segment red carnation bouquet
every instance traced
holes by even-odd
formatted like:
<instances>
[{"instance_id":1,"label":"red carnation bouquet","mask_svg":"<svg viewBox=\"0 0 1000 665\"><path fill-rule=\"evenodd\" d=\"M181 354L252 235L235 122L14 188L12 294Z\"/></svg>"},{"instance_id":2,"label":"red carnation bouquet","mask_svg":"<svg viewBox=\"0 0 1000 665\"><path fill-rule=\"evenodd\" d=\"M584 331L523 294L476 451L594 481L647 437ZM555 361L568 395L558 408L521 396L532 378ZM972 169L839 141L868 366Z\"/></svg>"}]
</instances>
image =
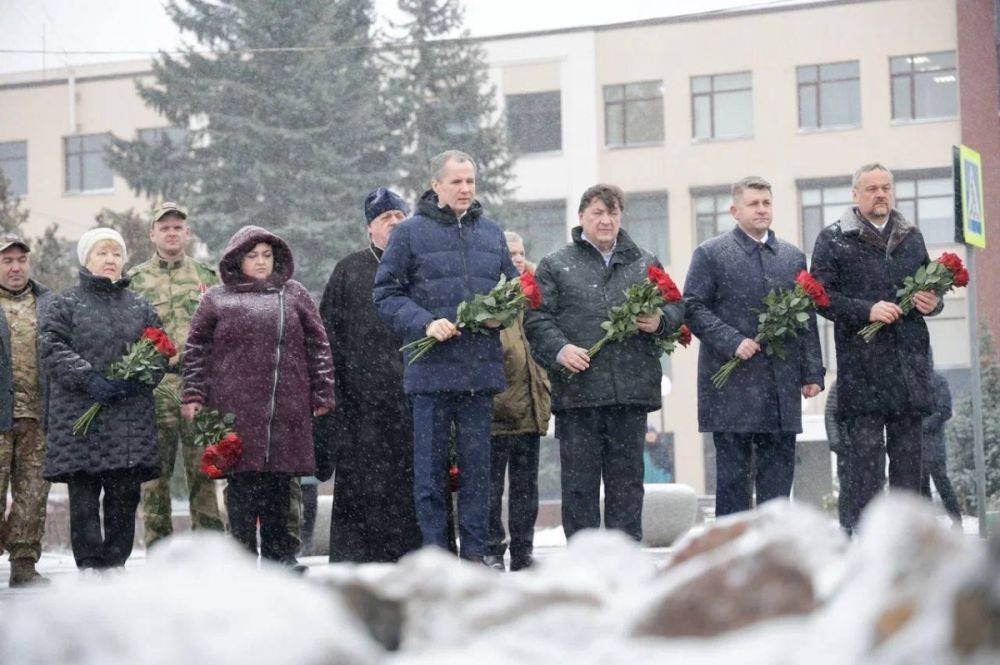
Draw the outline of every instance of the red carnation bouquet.
<instances>
[{"instance_id":1,"label":"red carnation bouquet","mask_svg":"<svg viewBox=\"0 0 1000 665\"><path fill-rule=\"evenodd\" d=\"M906 277L903 286L895 293L900 299L899 305L904 317L915 308L914 297L918 291L932 291L940 297L954 288L965 287L969 282L969 274L960 257L952 253L945 252L936 260L918 269L915 275ZM880 321L869 324L857 333L862 336L867 344L886 324Z\"/></svg>"},{"instance_id":2,"label":"red carnation bouquet","mask_svg":"<svg viewBox=\"0 0 1000 665\"><path fill-rule=\"evenodd\" d=\"M497 320L501 328L511 326L526 306L535 309L541 306L542 298L540 289L532 273L526 270L517 279L509 280L502 274L498 284L487 294L475 294L472 299L459 304L456 313L456 327L475 333L486 333L489 329L483 324L488 320ZM413 354L407 363L411 365L431 350L439 341L432 336L425 336L401 347L400 351L412 350Z\"/></svg>"},{"instance_id":3,"label":"red carnation bouquet","mask_svg":"<svg viewBox=\"0 0 1000 665\"><path fill-rule=\"evenodd\" d=\"M601 328L605 331L605 335L587 351L591 359L608 343L622 341L638 333L637 318L639 314L661 314L660 309L664 304L682 301L681 292L665 270L651 264L647 271L647 279L628 288L625 293L625 302L610 309L608 319L601 324ZM686 347L691 341L690 331L685 324L669 336L655 338L655 342L660 349L668 355L672 354L678 344Z\"/></svg>"},{"instance_id":4,"label":"red carnation bouquet","mask_svg":"<svg viewBox=\"0 0 1000 665\"><path fill-rule=\"evenodd\" d=\"M238 463L243 453L243 442L233 428L236 418L234 413L221 414L218 410L203 407L194 417L191 425L193 442L204 449L201 461L201 471L213 479L222 478L226 472ZM172 401L179 407L181 403L180 397L170 389L160 386L157 391Z\"/></svg>"},{"instance_id":5,"label":"red carnation bouquet","mask_svg":"<svg viewBox=\"0 0 1000 665\"><path fill-rule=\"evenodd\" d=\"M162 329L153 327L146 327L139 340L130 345L123 357L109 365L106 372L106 378L114 380L136 380L153 386L153 373L163 369L169 359L177 354L176 348ZM95 403L74 423L73 434L77 436L85 435L102 407L101 403Z\"/></svg>"},{"instance_id":6,"label":"red carnation bouquet","mask_svg":"<svg viewBox=\"0 0 1000 665\"><path fill-rule=\"evenodd\" d=\"M775 355L782 359L785 358L784 338L788 336L797 337L797 330L807 327L811 310L829 305L830 301L824 287L807 270L801 270L796 278L796 286L792 289L781 289L776 293L773 289L763 300L764 310L754 310L758 315L758 331L753 340L763 346L765 354L769 356ZM712 384L720 390L743 360L738 357L734 357L722 365L712 377Z\"/></svg>"}]
</instances>

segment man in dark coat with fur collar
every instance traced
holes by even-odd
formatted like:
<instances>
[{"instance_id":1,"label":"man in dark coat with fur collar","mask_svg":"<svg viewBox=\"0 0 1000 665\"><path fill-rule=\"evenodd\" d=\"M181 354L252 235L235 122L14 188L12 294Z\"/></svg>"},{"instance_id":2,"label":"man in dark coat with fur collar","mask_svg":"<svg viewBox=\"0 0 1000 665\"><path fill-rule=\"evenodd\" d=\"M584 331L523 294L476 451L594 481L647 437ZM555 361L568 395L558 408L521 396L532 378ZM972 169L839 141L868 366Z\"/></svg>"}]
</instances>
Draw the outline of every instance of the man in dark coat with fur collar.
<instances>
[{"instance_id":1,"label":"man in dark coat with fur collar","mask_svg":"<svg viewBox=\"0 0 1000 665\"><path fill-rule=\"evenodd\" d=\"M921 232L894 208L893 175L883 166L874 162L856 170L852 182L855 205L847 209L839 221L821 231L814 248L812 273L826 287L831 303L819 313L834 322L838 370L838 418L846 421L850 444L847 453L847 475L851 488L852 503L847 508L845 529L852 532L862 511L882 487L877 456L882 454L883 435L889 458L889 486L919 493L921 482L921 430L923 417L934 412L928 356L929 336L924 317L938 314L944 305L934 292L917 292L914 309L904 317L896 295L905 278L930 262ZM868 343L858 334L861 329L876 320L887 325Z\"/></svg>"},{"instance_id":2,"label":"man in dark coat with fur collar","mask_svg":"<svg viewBox=\"0 0 1000 665\"><path fill-rule=\"evenodd\" d=\"M380 187L365 198L364 207L370 241L367 247L338 261L321 300L320 311L332 347L338 407L318 433L317 476L324 481L336 471L330 534L330 560L360 563L395 561L421 546L422 538L416 519L413 496L413 434L409 400L403 390L402 338L391 331L379 318L371 296L375 275L391 233L409 213L406 203L396 193Z\"/></svg>"}]
</instances>

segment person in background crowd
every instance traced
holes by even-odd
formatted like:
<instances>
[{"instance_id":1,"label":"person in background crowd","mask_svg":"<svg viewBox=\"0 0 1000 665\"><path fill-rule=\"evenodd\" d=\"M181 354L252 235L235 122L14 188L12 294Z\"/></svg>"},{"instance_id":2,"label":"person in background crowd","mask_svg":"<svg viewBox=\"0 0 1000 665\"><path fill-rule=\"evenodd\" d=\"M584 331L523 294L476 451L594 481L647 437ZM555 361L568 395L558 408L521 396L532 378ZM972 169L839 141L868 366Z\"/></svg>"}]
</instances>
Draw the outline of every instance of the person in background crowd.
<instances>
[{"instance_id":1,"label":"person in background crowd","mask_svg":"<svg viewBox=\"0 0 1000 665\"><path fill-rule=\"evenodd\" d=\"M851 179L854 205L846 209L839 221L823 229L816 240L812 261L812 275L825 286L831 304L818 312L834 322L839 387L836 417L846 421L850 444L847 450L847 473L852 496L845 515L846 529L852 533L864 508L883 486L879 459L884 447L888 454L890 487L919 493L921 481L921 434L923 418L934 411L928 355L929 335L924 317L939 314L944 302L932 291L916 293L913 310L904 317L895 297L904 280L930 261L921 231L894 208L893 174L878 162L860 166ZM868 342L858 334L862 328L877 321L887 325Z\"/></svg>"},{"instance_id":2,"label":"person in background crowd","mask_svg":"<svg viewBox=\"0 0 1000 665\"><path fill-rule=\"evenodd\" d=\"M946 422L952 418L952 401L950 389L947 380L940 372L932 371L930 382L933 395L933 412L924 418L922 424L922 461L921 493L929 499L931 498L930 481L933 480L936 489L948 514L956 526L961 526L962 522L961 510L954 490L947 473L947 446L944 430ZM933 371L933 355L929 361Z\"/></svg>"},{"instance_id":3,"label":"person in background crowd","mask_svg":"<svg viewBox=\"0 0 1000 665\"><path fill-rule=\"evenodd\" d=\"M429 353L404 370L404 387L413 404L414 444L414 488L416 509L424 543L447 548L447 478L442 471L446 468L451 428L455 425L460 479L458 521L461 534L461 558L484 564L489 539L490 435L493 396L505 388L502 347L497 333L477 334L461 333L454 323L458 304L476 294L489 293L503 275L512 280L518 276L499 225L484 216L482 207L476 199L476 168L471 156L451 149L431 159L431 188L421 196L416 214L394 230L376 273L374 299L380 318L406 342L433 335L439 342ZM499 328L499 321L486 321L486 328Z\"/></svg>"},{"instance_id":4,"label":"person in background crowd","mask_svg":"<svg viewBox=\"0 0 1000 665\"><path fill-rule=\"evenodd\" d=\"M380 320L371 296L375 275L390 237L409 212L406 203L394 192L380 187L365 197L364 211L369 239L368 246L338 261L321 300L320 311L329 338L334 341L333 350L338 405L331 427L316 449L322 450L319 477L325 480L336 472L330 534L330 561L393 562L422 544L414 503L413 431L409 400L403 389L402 339Z\"/></svg>"},{"instance_id":5,"label":"person in background crowd","mask_svg":"<svg viewBox=\"0 0 1000 665\"><path fill-rule=\"evenodd\" d=\"M126 259L126 245L118 231L98 227L82 234L76 249L81 266L78 285L56 296L45 312L40 326L39 345L47 386L43 408L48 445L43 474L48 481L68 484L70 519L70 539L75 562L81 572L123 567L132 550L141 483L160 476L153 388L163 377L163 370L153 372L153 385L136 380L110 380L103 375L109 364L120 359L147 327L162 327L152 304L127 288L129 281L121 275ZM103 406L85 434L73 434L74 423L96 402Z\"/></svg>"},{"instance_id":6,"label":"person in background crowd","mask_svg":"<svg viewBox=\"0 0 1000 665\"><path fill-rule=\"evenodd\" d=\"M560 444L563 528L568 539L580 530L601 527L600 494L602 478L605 490L604 522L608 529L619 529L638 542L642 538L643 454L647 412L662 408L660 351L653 338L672 334L681 325L684 307L681 302L666 303L660 313L637 316L639 334L607 346L592 360L586 351L605 334L600 325L607 319L609 309L624 302L626 288L647 279L648 266L660 264L656 257L636 245L623 228L624 194L617 186L596 185L583 192L578 209L580 225L572 230L572 243L542 259L535 276L542 293L541 308L527 311L525 325L533 356L550 373L557 434Z\"/></svg>"},{"instance_id":7,"label":"person in background crowd","mask_svg":"<svg viewBox=\"0 0 1000 665\"><path fill-rule=\"evenodd\" d=\"M49 485L42 476L46 448L42 422L44 374L39 371L38 342L38 322L53 297L47 288L33 279L29 245L16 234L0 236L0 553L8 551L10 559L9 587L13 588L48 583L35 569L40 557ZM8 515L6 503L8 486L13 500Z\"/></svg>"},{"instance_id":8,"label":"person in background crowd","mask_svg":"<svg viewBox=\"0 0 1000 665\"><path fill-rule=\"evenodd\" d=\"M261 557L304 571L294 558L298 545L289 535L290 485L296 477L315 473L314 448L311 417L327 414L335 404L330 347L317 310L306 289L294 279L294 257L285 241L261 227L247 226L236 232L229 242L218 267L223 284L207 291L194 314L185 352L182 415L191 420L205 405L236 416L234 428L243 441L243 456L228 473L227 505L232 535L251 552L257 555L257 524L260 520Z\"/></svg>"},{"instance_id":9,"label":"person in background crowd","mask_svg":"<svg viewBox=\"0 0 1000 665\"><path fill-rule=\"evenodd\" d=\"M814 398L823 388L825 370L823 366L815 314L810 312L806 331L785 339L786 357L766 354L754 339L758 329L757 311L770 290L795 288L797 274L806 269L806 255L792 244L778 238L772 230L772 195L770 183L758 177L747 177L733 185L730 213L737 223L731 231L705 241L695 249L684 287L688 326L701 342L698 361L698 407L699 431L712 433L716 451L716 516L721 516L751 509L756 494L757 506L771 499L790 496L793 481L796 433L802 432L801 397ZM710 378L734 356L744 360L725 386L716 389Z\"/></svg>"},{"instance_id":10,"label":"person in background crowd","mask_svg":"<svg viewBox=\"0 0 1000 665\"><path fill-rule=\"evenodd\" d=\"M502 499L505 475L509 478L508 501L508 525L511 572L532 566L534 527L538 512L538 475L540 436L547 432L551 411L550 385L546 372L532 359L521 315L515 324L501 331L500 337L504 352L504 369L507 386L504 391L494 396L491 453L490 544L487 564L500 571L505 568L504 557L507 547L502 520ZM528 270L524 242L521 235L508 231L505 236L514 266L522 273Z\"/></svg>"}]
</instances>

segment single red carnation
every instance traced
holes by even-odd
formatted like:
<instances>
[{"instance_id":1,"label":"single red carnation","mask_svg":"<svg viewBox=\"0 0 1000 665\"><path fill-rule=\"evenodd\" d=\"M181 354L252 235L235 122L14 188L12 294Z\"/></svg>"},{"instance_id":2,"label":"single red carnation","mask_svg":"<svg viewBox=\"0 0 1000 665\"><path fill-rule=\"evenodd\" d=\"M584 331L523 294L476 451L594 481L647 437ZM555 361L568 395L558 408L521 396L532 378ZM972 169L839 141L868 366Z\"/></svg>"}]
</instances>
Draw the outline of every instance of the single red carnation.
<instances>
[{"instance_id":1,"label":"single red carnation","mask_svg":"<svg viewBox=\"0 0 1000 665\"><path fill-rule=\"evenodd\" d=\"M821 307L826 307L830 305L830 301L823 285L819 282L806 270L802 270L796 277L796 282L801 285L806 294L813 300L816 306Z\"/></svg>"},{"instance_id":2,"label":"single red carnation","mask_svg":"<svg viewBox=\"0 0 1000 665\"><path fill-rule=\"evenodd\" d=\"M966 287L969 282L969 274L966 268L962 267L953 273L953 283L955 287Z\"/></svg>"},{"instance_id":3,"label":"single red carnation","mask_svg":"<svg viewBox=\"0 0 1000 665\"><path fill-rule=\"evenodd\" d=\"M680 328L680 333L678 341L683 347L688 347L692 340L692 334L690 330L686 324L682 324Z\"/></svg>"},{"instance_id":4,"label":"single red carnation","mask_svg":"<svg viewBox=\"0 0 1000 665\"><path fill-rule=\"evenodd\" d=\"M542 294L532 272L525 270L520 277L520 284L522 291L527 299L530 309L538 309L542 303Z\"/></svg>"},{"instance_id":5,"label":"single red carnation","mask_svg":"<svg viewBox=\"0 0 1000 665\"><path fill-rule=\"evenodd\" d=\"M953 253L945 252L936 260L947 268L954 274L965 268L960 257Z\"/></svg>"},{"instance_id":6,"label":"single red carnation","mask_svg":"<svg viewBox=\"0 0 1000 665\"><path fill-rule=\"evenodd\" d=\"M457 492L459 488L459 469L457 465L452 465L449 469L449 486L448 488L450 492Z\"/></svg>"},{"instance_id":7,"label":"single red carnation","mask_svg":"<svg viewBox=\"0 0 1000 665\"><path fill-rule=\"evenodd\" d=\"M665 301L670 302L679 302L683 296L667 272L654 265L649 265L647 272L648 279L656 285Z\"/></svg>"}]
</instances>

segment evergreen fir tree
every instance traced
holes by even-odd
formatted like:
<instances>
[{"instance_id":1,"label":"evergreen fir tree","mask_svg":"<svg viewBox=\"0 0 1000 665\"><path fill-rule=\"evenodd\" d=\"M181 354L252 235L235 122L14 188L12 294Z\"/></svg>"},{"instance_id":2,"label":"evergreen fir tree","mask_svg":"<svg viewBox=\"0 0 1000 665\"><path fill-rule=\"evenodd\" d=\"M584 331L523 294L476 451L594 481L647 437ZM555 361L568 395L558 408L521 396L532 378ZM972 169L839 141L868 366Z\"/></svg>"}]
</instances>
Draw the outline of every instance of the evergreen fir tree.
<instances>
[{"instance_id":1,"label":"evergreen fir tree","mask_svg":"<svg viewBox=\"0 0 1000 665\"><path fill-rule=\"evenodd\" d=\"M477 162L477 198L494 212L509 194L512 162L503 119L497 113L494 88L489 84L486 53L463 28L464 13L459 0L399 0L398 6L406 18L398 27L403 30L406 47L395 50L389 57L397 74L390 85L391 94L389 100L394 120L404 142L404 153L398 163L400 167L399 184L406 197L414 199L429 187L428 163L433 156L447 149L457 149L469 153Z\"/></svg>"},{"instance_id":2,"label":"evergreen fir tree","mask_svg":"<svg viewBox=\"0 0 1000 665\"><path fill-rule=\"evenodd\" d=\"M75 244L58 235L58 224L53 223L46 228L42 236L34 239L31 243L32 250L31 254L32 276L39 282L54 291L61 291L77 283L77 276L79 268L75 251Z\"/></svg>"},{"instance_id":3,"label":"evergreen fir tree","mask_svg":"<svg viewBox=\"0 0 1000 665\"><path fill-rule=\"evenodd\" d=\"M981 336L980 356L987 506L1000 501L1000 366L997 362L996 349L991 335L987 332ZM946 430L949 456L948 463L949 475L964 512L975 515L977 511L973 429L971 417L972 411L971 393L967 392L954 400L954 416L949 422Z\"/></svg>"},{"instance_id":4,"label":"evergreen fir tree","mask_svg":"<svg viewBox=\"0 0 1000 665\"><path fill-rule=\"evenodd\" d=\"M28 220L30 212L26 209L21 209L21 200L10 192L10 183L4 175L0 172L0 232L21 234L24 226Z\"/></svg>"},{"instance_id":5,"label":"evergreen fir tree","mask_svg":"<svg viewBox=\"0 0 1000 665\"><path fill-rule=\"evenodd\" d=\"M276 3L263 0L170 0L166 11L179 28L199 43L178 57L162 53L154 63L154 83L139 87L141 97L176 126L190 129L183 145L147 145L141 142L115 139L109 161L137 193L178 199L192 211L192 226L209 247L218 252L235 230L248 223L263 226L286 238L297 258L296 277L316 291L324 284L336 259L358 247L363 240L362 202L369 190L392 182L391 159L400 151L383 112L381 74L373 44L373 0L300 0L294 3ZM196 51L207 46L215 52L209 56Z\"/></svg>"}]
</instances>

